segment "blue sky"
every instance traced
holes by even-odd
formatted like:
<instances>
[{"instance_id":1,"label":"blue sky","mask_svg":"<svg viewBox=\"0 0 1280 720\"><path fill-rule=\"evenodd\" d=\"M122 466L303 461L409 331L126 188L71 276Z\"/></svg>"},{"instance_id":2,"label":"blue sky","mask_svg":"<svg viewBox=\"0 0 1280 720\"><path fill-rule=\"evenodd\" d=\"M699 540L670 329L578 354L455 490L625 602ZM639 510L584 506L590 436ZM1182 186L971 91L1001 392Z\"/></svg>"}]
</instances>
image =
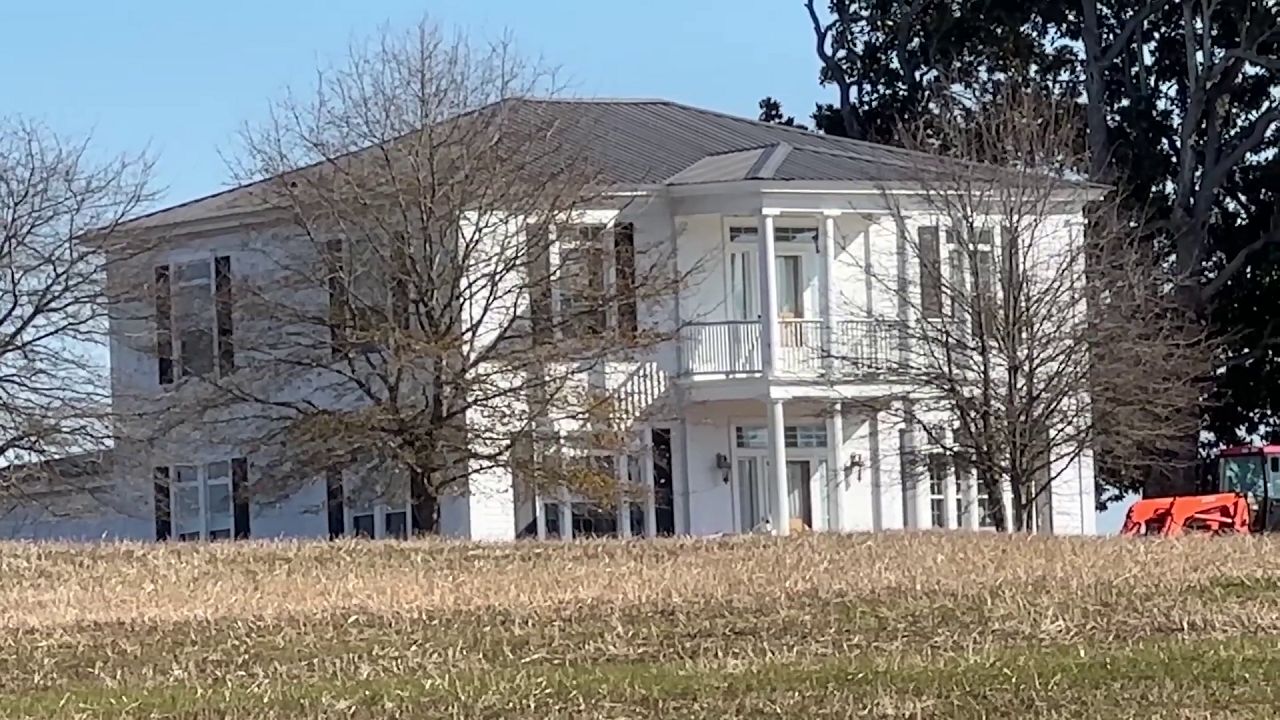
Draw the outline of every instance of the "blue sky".
<instances>
[{"instance_id":1,"label":"blue sky","mask_svg":"<svg viewBox=\"0 0 1280 720\"><path fill-rule=\"evenodd\" d=\"M5 27L5 42L0 44L0 115L32 115L64 133L93 132L97 148L109 151L151 149L159 155L158 182L167 189L164 205L221 190L229 181L224 155L235 151L234 133L241 122L261 118L268 101L288 85L306 86L315 68L343 52L350 39L370 35L383 21L407 27L426 14L438 22L487 37L508 28L528 54L540 54L563 69L575 95L666 98L754 117L759 99L768 93L782 99L790 112L807 118L814 102L830 94L817 85L817 65L806 13L800 0L648 0L639 3L592 0L226 0L186 2L171 0L10 0L0 4L0 27Z\"/></svg>"}]
</instances>

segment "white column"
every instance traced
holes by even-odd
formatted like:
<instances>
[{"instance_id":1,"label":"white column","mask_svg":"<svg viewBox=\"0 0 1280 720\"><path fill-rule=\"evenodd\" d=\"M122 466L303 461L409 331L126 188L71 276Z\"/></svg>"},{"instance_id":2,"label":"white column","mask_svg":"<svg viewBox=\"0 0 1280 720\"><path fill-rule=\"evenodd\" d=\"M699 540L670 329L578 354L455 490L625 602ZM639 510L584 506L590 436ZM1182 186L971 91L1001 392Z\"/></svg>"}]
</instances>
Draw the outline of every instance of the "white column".
<instances>
[{"instance_id":1,"label":"white column","mask_svg":"<svg viewBox=\"0 0 1280 720\"><path fill-rule=\"evenodd\" d=\"M765 210L763 214L761 223L759 260L761 268L761 325L762 341L761 354L764 373L766 377L775 376L778 365L780 333L778 317L778 298L775 239L775 221L776 211Z\"/></svg>"},{"instance_id":2,"label":"white column","mask_svg":"<svg viewBox=\"0 0 1280 720\"><path fill-rule=\"evenodd\" d=\"M919 434L913 412L908 403L904 403L905 407L903 425L904 429L903 446L906 462L903 468L903 479L910 501L909 526L918 529L931 527L930 487L923 467Z\"/></svg>"},{"instance_id":3,"label":"white column","mask_svg":"<svg viewBox=\"0 0 1280 720\"><path fill-rule=\"evenodd\" d=\"M829 519L825 528L836 532L845 530L843 518L845 475L844 469L845 457L843 449L844 431L843 417L841 403L833 403L832 411L827 420L828 453L827 464L827 490Z\"/></svg>"},{"instance_id":4,"label":"white column","mask_svg":"<svg viewBox=\"0 0 1280 720\"><path fill-rule=\"evenodd\" d=\"M838 304L837 287L835 277L836 247L836 221L839 211L825 211L822 229L823 302L822 349L825 370L829 376L833 374L835 363L833 353L837 319L835 315Z\"/></svg>"},{"instance_id":5,"label":"white column","mask_svg":"<svg viewBox=\"0 0 1280 720\"><path fill-rule=\"evenodd\" d=\"M784 536L789 535L790 519L788 490L786 478L786 463L784 409L783 401L778 399L768 399L768 438L770 466L769 471L769 486L773 493L771 505L771 522L775 535Z\"/></svg>"},{"instance_id":6,"label":"white column","mask_svg":"<svg viewBox=\"0 0 1280 720\"><path fill-rule=\"evenodd\" d=\"M618 538L631 538L630 512L631 502L630 496L631 492L629 480L629 459L627 455L622 453L616 453L614 457L615 480L618 490L617 526Z\"/></svg>"},{"instance_id":7,"label":"white column","mask_svg":"<svg viewBox=\"0 0 1280 720\"><path fill-rule=\"evenodd\" d=\"M1012 487L1010 481L1007 477L1002 477L999 483L1001 502L1004 514L1006 528L1006 532L1014 533L1019 531L1014 524Z\"/></svg>"},{"instance_id":8,"label":"white column","mask_svg":"<svg viewBox=\"0 0 1280 720\"><path fill-rule=\"evenodd\" d=\"M978 530L980 526L979 509L979 493L986 491L979 488L975 472L970 468L959 474L964 501L964 511L962 517L962 527L969 530Z\"/></svg>"},{"instance_id":9,"label":"white column","mask_svg":"<svg viewBox=\"0 0 1280 720\"><path fill-rule=\"evenodd\" d=\"M547 536L547 522L545 504L542 496L540 492L535 492L533 497L536 533L537 540L546 540Z\"/></svg>"},{"instance_id":10,"label":"white column","mask_svg":"<svg viewBox=\"0 0 1280 720\"><path fill-rule=\"evenodd\" d=\"M560 519L560 536L562 540L567 541L572 540L573 536L572 521L572 509L571 494L568 488L561 488L560 497L559 515Z\"/></svg>"},{"instance_id":11,"label":"white column","mask_svg":"<svg viewBox=\"0 0 1280 720\"><path fill-rule=\"evenodd\" d=\"M648 450L641 459L641 469L642 481L645 488L645 536L649 538L657 537L656 520L656 498L653 449L651 430L646 427L643 432L645 441L642 445Z\"/></svg>"},{"instance_id":12,"label":"white column","mask_svg":"<svg viewBox=\"0 0 1280 720\"><path fill-rule=\"evenodd\" d=\"M948 469L944 482L944 513L945 525L947 529L957 529L961 524L956 510L957 500L961 497L957 490L959 478L953 463Z\"/></svg>"}]
</instances>

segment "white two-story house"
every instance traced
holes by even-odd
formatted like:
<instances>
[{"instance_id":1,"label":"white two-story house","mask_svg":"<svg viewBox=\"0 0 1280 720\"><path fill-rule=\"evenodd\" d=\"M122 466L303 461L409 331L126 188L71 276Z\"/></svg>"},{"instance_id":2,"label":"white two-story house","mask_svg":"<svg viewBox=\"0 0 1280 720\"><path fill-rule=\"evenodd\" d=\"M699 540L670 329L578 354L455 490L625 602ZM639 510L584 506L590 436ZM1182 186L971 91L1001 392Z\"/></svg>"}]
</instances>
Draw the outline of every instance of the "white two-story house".
<instances>
[{"instance_id":1,"label":"white two-story house","mask_svg":"<svg viewBox=\"0 0 1280 720\"><path fill-rule=\"evenodd\" d=\"M937 451L909 421L914 389L891 370L905 355L903 324L918 321L903 293L919 292L920 263L901 234L939 231L943 221L923 210L903 227L886 198L910 199L928 157L884 146L830 137L659 100L506 101L543 104L541 112L590 116L598 131L590 141L611 183L610 203L590 212L592 224L628 228L635 247L671 247L678 271L696 267L696 275L670 302L640 309L640 325L671 329L675 339L609 372L635 443L614 459L615 473L644 487L643 499L605 507L564 492L527 492L514 474L487 475L485 492L464 493L443 503L441 526L445 534L482 540L593 535L642 536L943 528L977 530L990 525L990 498L952 465L908 461ZM132 538L328 537L352 534L392 537L409 533L409 512L402 506L353 507L340 482L315 477L285 498L259 503L250 492L256 465L251 448L186 435L176 443L123 442L114 449L117 494L104 535ZM182 316L204 324L208 345L197 349L208 371L233 371L234 329L249 321L218 290L226 278L264 270L243 260L255 210L232 191L157 212L135 222L134 229L165 238L159 255L147 256L167 282L166 313L146 322L121 321L112 348L112 385L120 396L163 395L173 381L175 358L145 352L124 336L156 337L155 318ZM1056 467L1040 505L1040 529L1062 534L1095 533L1093 462L1087 451ZM1078 232L1087 193L1064 194L1058 221L1064 232ZM94 535L94 518L66 518L64 535Z\"/></svg>"}]
</instances>

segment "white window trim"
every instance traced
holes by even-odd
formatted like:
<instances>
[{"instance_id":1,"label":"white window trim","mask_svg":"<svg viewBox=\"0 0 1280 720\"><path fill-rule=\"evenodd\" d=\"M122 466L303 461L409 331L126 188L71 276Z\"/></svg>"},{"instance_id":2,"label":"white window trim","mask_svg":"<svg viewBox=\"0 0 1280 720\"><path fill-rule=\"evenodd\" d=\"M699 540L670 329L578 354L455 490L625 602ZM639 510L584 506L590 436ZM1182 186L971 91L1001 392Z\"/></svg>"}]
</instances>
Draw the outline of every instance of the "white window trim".
<instances>
[{"instance_id":1,"label":"white window trim","mask_svg":"<svg viewBox=\"0 0 1280 720\"><path fill-rule=\"evenodd\" d=\"M225 484L228 490L228 515L230 522L226 539L235 539L235 531L234 462L230 459L221 459L203 463L189 462L180 462L170 465L170 516L171 536L177 541L206 541L210 539L210 533L224 529L210 530L209 523L208 491L210 486L209 477L209 466L219 463L227 463L226 483L220 481L212 484ZM180 525L181 517L178 511L180 504L178 500L180 490L184 487L195 487L198 498L198 512L199 518L198 529L183 532ZM195 482L179 482L179 467L188 467L195 468L197 476ZM198 533L199 537L183 538L182 535Z\"/></svg>"},{"instance_id":2,"label":"white window trim","mask_svg":"<svg viewBox=\"0 0 1280 720\"><path fill-rule=\"evenodd\" d=\"M757 321L762 319L761 299L763 294L759 286L759 217L729 215L721 218L722 265L724 304L727 320ZM801 285L799 289L801 302L799 320L816 320L821 318L821 268L817 245L821 237L822 218L806 214L784 215L775 218L775 237L780 229L801 229L814 232L814 241L788 241L775 238L775 255L780 256L798 256ZM731 259L736 254L745 265L749 260L752 270L744 274L752 279L753 285L750 291L754 296L747 299L750 306L744 310L736 307L736 288ZM756 234L752 240L734 240L734 228L752 228ZM736 317L739 313L750 316L754 312L756 317Z\"/></svg>"},{"instance_id":3,"label":"white window trim","mask_svg":"<svg viewBox=\"0 0 1280 720\"><path fill-rule=\"evenodd\" d=\"M222 378L219 361L220 355L217 314L218 310L216 261L219 256L228 257L234 272L234 253L217 249L204 251L177 251L169 254L163 261L157 260L152 266L167 266L169 274L169 339L173 378L171 383L156 383L163 389L180 386L189 376L183 374L181 346L181 333L178 325L175 298L178 290L185 285L178 280L178 267L200 261L207 262L209 270L209 302L211 310L209 321L209 329L211 336L210 377ZM189 283L188 287L194 287L198 283ZM156 311L154 298L152 310Z\"/></svg>"},{"instance_id":4,"label":"white window trim","mask_svg":"<svg viewBox=\"0 0 1280 720\"><path fill-rule=\"evenodd\" d=\"M388 539L386 527L387 514L405 512L405 521L406 537L413 537L413 518L411 498L407 497L410 493L406 487L406 500L401 504L392 504L379 499L370 498L367 503L361 503L357 509L357 495L356 480L348 477L345 471L343 477L343 484L344 537L357 537L355 518L372 514L374 522L374 533L371 539Z\"/></svg>"}]
</instances>

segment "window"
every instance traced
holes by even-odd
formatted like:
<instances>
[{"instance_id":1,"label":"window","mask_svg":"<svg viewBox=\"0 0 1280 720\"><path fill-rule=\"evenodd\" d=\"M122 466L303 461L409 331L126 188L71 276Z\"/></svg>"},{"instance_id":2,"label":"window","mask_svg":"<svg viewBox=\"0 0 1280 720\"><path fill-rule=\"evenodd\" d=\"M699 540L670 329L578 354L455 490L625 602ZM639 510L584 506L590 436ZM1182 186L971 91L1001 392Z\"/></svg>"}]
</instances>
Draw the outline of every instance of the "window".
<instances>
[{"instance_id":1,"label":"window","mask_svg":"<svg viewBox=\"0 0 1280 720\"><path fill-rule=\"evenodd\" d=\"M638 331L639 322L638 286L634 227L633 223L618 223L611 227L601 224L560 226L556 230L556 244L559 254L559 265L556 282L560 298L559 309L561 333L563 337L578 338L603 335L610 326L609 310L615 311L614 328L622 338L633 338ZM535 303L545 315L549 305L544 289L542 298L535 298ZM607 264L607 253L612 247L612 265Z\"/></svg>"},{"instance_id":2,"label":"window","mask_svg":"<svg viewBox=\"0 0 1280 720\"><path fill-rule=\"evenodd\" d=\"M370 239L338 239L329 240L326 250L329 267L329 323L334 356L350 351L365 353L384 347L389 323L396 319L401 327L407 327L408 306L404 280L391 272L392 264L384 248L380 248Z\"/></svg>"},{"instance_id":3,"label":"window","mask_svg":"<svg viewBox=\"0 0 1280 720\"><path fill-rule=\"evenodd\" d=\"M759 278L755 249L735 249L729 254L730 268L730 286L733 318L739 320L755 320L759 318L758 288Z\"/></svg>"},{"instance_id":4,"label":"window","mask_svg":"<svg viewBox=\"0 0 1280 720\"><path fill-rule=\"evenodd\" d=\"M775 257L778 287L778 317L785 319L799 319L805 316L803 293L804 289L802 256L796 255L779 255Z\"/></svg>"},{"instance_id":5,"label":"window","mask_svg":"<svg viewBox=\"0 0 1280 720\"><path fill-rule=\"evenodd\" d=\"M826 423L806 425L790 425L784 427L784 446L790 448L822 448L827 446ZM736 431L736 444L738 448L749 449L762 449L768 447L767 427L759 426L737 426Z\"/></svg>"},{"instance_id":6,"label":"window","mask_svg":"<svg viewBox=\"0 0 1280 720\"><path fill-rule=\"evenodd\" d=\"M214 540L248 537L250 517L247 490L247 463L244 457L199 465L185 464L155 468L157 539L166 539L172 535L181 541Z\"/></svg>"},{"instance_id":7,"label":"window","mask_svg":"<svg viewBox=\"0 0 1280 720\"><path fill-rule=\"evenodd\" d=\"M219 256L155 267L156 343L158 378L161 384L171 384L176 377L208 377L216 372L224 377L234 369L235 357L233 341L231 268L229 256Z\"/></svg>"},{"instance_id":8,"label":"window","mask_svg":"<svg viewBox=\"0 0 1280 720\"><path fill-rule=\"evenodd\" d=\"M407 472L395 469L381 461L366 459L345 468L331 468L326 472L327 495L330 537L360 537L372 539L407 539L416 527L411 501L410 480Z\"/></svg>"},{"instance_id":9,"label":"window","mask_svg":"<svg viewBox=\"0 0 1280 720\"><path fill-rule=\"evenodd\" d=\"M919 228L919 262L921 315L927 319L936 319L942 317L943 305L940 244L938 226Z\"/></svg>"},{"instance_id":10,"label":"window","mask_svg":"<svg viewBox=\"0 0 1280 720\"><path fill-rule=\"evenodd\" d=\"M560 269L558 282L563 333L569 337L580 337L601 334L606 326L606 309L604 293L604 255L603 240L604 226L596 225L562 226L557 233Z\"/></svg>"},{"instance_id":11,"label":"window","mask_svg":"<svg viewBox=\"0 0 1280 720\"><path fill-rule=\"evenodd\" d=\"M756 244L759 242L759 231L757 226L753 225L742 225L740 226L730 226L729 231L730 242L734 243L738 242Z\"/></svg>"},{"instance_id":12,"label":"window","mask_svg":"<svg viewBox=\"0 0 1280 720\"><path fill-rule=\"evenodd\" d=\"M998 506L998 501L993 502L984 483L980 478L977 481L977 504L978 524L980 528L994 528L997 526L996 519L996 509Z\"/></svg>"},{"instance_id":13,"label":"window","mask_svg":"<svg viewBox=\"0 0 1280 720\"><path fill-rule=\"evenodd\" d=\"M827 434L825 424L817 424L813 425L786 426L784 432L785 443L786 447L809 448L822 448L827 446Z\"/></svg>"},{"instance_id":14,"label":"window","mask_svg":"<svg viewBox=\"0 0 1280 720\"><path fill-rule=\"evenodd\" d=\"M777 225L774 232L775 242L793 242L816 243L818 231L814 226L791 226Z\"/></svg>"},{"instance_id":15,"label":"window","mask_svg":"<svg viewBox=\"0 0 1280 720\"><path fill-rule=\"evenodd\" d=\"M931 520L931 527L938 528L947 528L946 505L947 484L951 482L955 509L955 517L958 522L962 508L963 499L949 466L946 456L940 453L931 453L926 456L926 468L928 475L930 494Z\"/></svg>"}]
</instances>

